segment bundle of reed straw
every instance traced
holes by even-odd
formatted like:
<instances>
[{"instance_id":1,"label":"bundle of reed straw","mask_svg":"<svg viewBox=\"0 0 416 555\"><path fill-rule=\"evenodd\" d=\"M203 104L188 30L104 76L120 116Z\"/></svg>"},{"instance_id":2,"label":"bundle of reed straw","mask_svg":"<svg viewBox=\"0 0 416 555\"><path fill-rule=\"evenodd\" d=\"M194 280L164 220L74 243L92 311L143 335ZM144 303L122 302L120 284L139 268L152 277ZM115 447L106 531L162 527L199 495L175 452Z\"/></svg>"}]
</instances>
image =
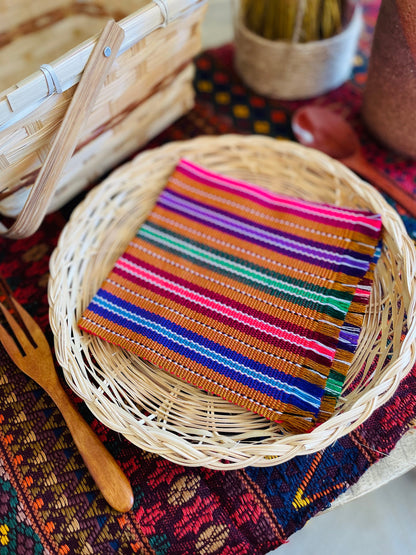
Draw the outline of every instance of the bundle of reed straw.
<instances>
[{"instance_id":1,"label":"bundle of reed straw","mask_svg":"<svg viewBox=\"0 0 416 555\"><path fill-rule=\"evenodd\" d=\"M244 23L249 30L267 39L274 40L294 40L298 42L308 42L328 38L342 31L342 25L344 5L344 0L241 0L241 8Z\"/></svg>"}]
</instances>

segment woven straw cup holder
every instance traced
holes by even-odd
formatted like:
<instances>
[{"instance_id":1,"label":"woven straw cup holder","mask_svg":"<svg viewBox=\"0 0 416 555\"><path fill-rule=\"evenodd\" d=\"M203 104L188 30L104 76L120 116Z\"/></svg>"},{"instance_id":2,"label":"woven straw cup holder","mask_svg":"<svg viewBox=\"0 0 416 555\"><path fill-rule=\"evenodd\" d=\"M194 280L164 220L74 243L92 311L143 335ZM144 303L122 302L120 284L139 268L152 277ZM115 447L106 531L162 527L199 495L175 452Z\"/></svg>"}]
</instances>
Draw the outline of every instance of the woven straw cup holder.
<instances>
[{"instance_id":1,"label":"woven straw cup holder","mask_svg":"<svg viewBox=\"0 0 416 555\"><path fill-rule=\"evenodd\" d=\"M343 84L350 76L359 37L362 27L362 7L357 6L350 21L343 31L331 38L303 43L292 41L268 40L252 32L244 24L240 15L236 15L235 22L235 67L239 74L248 86L258 93L266 96L289 100L310 98L325 93Z\"/></svg>"},{"instance_id":2,"label":"woven straw cup holder","mask_svg":"<svg viewBox=\"0 0 416 555\"><path fill-rule=\"evenodd\" d=\"M415 249L398 215L373 188L339 163L318 152L288 141L277 141L268 137L225 135L172 143L143 153L114 172L76 208L61 235L51 260L49 290L50 320L55 339L56 354L68 384L85 402L99 420L141 448L183 465L209 467L215 469L234 469L249 466L271 466L322 449L358 426L393 395L400 381L411 369L415 359L416 316ZM288 195L381 213L384 225L382 254L376 268L374 285L357 351L334 415L308 434L290 434L282 431L279 425L192 386L143 360L94 336L81 332L77 326L81 314L151 209L177 163L183 157L224 175L255 183Z\"/></svg>"}]
</instances>

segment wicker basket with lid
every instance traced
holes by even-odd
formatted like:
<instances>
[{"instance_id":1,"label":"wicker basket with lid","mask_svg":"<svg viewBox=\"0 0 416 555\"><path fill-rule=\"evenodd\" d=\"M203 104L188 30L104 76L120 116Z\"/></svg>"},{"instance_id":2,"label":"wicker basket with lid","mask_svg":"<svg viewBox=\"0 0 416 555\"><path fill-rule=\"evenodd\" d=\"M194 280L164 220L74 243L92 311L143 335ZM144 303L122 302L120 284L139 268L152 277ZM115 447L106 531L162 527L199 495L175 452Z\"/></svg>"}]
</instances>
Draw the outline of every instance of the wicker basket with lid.
<instances>
[{"instance_id":1,"label":"wicker basket with lid","mask_svg":"<svg viewBox=\"0 0 416 555\"><path fill-rule=\"evenodd\" d=\"M0 102L0 214L15 217L19 215L59 128L100 32L110 18L117 20L124 33L124 39L75 146L75 151L57 184L46 211L54 211L87 185L114 167L139 147L192 107L194 96L192 84L193 74L192 58L200 50L200 25L205 11L204 0L124 0L115 4L109 0L85 1L76 0L38 1L23 0L16 3L0 0L0 61L2 68Z\"/></svg>"}]
</instances>

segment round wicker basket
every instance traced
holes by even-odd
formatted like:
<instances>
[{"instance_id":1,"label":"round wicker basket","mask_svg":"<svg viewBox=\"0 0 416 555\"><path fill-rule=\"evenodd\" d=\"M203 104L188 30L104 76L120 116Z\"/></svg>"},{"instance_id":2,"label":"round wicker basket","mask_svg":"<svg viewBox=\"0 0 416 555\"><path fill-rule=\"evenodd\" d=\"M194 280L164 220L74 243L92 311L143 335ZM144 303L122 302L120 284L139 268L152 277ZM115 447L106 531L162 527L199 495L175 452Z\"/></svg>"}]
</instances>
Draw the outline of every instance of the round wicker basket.
<instances>
[{"instance_id":1,"label":"round wicker basket","mask_svg":"<svg viewBox=\"0 0 416 555\"><path fill-rule=\"evenodd\" d=\"M410 370L415 360L416 314L415 249L397 213L388 205L377 191L339 163L320 153L288 141L277 141L268 137L226 135L219 137L206 137L174 143L143 153L113 173L76 208L62 234L51 260L49 294L51 327L55 336L56 355L69 385L85 402L98 419L143 449L156 453L178 464L224 469L276 465L298 455L311 453L323 448L361 424L394 393L400 381ZM291 434L283 432L278 425L198 389L130 354L78 329L77 321L112 266L150 210L173 169L181 157L185 157L212 170L294 196L346 206L369 209L382 214L384 227L382 254L377 266L373 290L357 352L334 415L326 422L307 434Z\"/></svg>"},{"instance_id":2,"label":"round wicker basket","mask_svg":"<svg viewBox=\"0 0 416 555\"><path fill-rule=\"evenodd\" d=\"M247 85L260 94L275 98L294 100L309 98L325 93L339 86L349 78L353 65L353 61L362 27L362 7L357 6L349 23L340 33L327 39L303 43L279 40L268 40L252 32L244 24L240 15L236 17L235 26L235 65L238 72Z\"/></svg>"}]
</instances>

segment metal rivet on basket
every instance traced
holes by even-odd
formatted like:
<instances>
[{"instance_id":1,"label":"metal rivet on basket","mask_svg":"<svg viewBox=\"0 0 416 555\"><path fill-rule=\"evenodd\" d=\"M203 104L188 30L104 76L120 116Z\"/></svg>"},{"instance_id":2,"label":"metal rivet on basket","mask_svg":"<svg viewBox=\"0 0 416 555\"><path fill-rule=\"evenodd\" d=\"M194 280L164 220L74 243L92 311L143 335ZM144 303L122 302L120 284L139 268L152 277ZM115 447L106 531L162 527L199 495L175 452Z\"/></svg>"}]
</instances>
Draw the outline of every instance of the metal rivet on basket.
<instances>
[{"instance_id":1,"label":"metal rivet on basket","mask_svg":"<svg viewBox=\"0 0 416 555\"><path fill-rule=\"evenodd\" d=\"M110 47L108 46L106 46L103 51L103 53L105 57L109 57L110 56L112 51Z\"/></svg>"}]
</instances>

